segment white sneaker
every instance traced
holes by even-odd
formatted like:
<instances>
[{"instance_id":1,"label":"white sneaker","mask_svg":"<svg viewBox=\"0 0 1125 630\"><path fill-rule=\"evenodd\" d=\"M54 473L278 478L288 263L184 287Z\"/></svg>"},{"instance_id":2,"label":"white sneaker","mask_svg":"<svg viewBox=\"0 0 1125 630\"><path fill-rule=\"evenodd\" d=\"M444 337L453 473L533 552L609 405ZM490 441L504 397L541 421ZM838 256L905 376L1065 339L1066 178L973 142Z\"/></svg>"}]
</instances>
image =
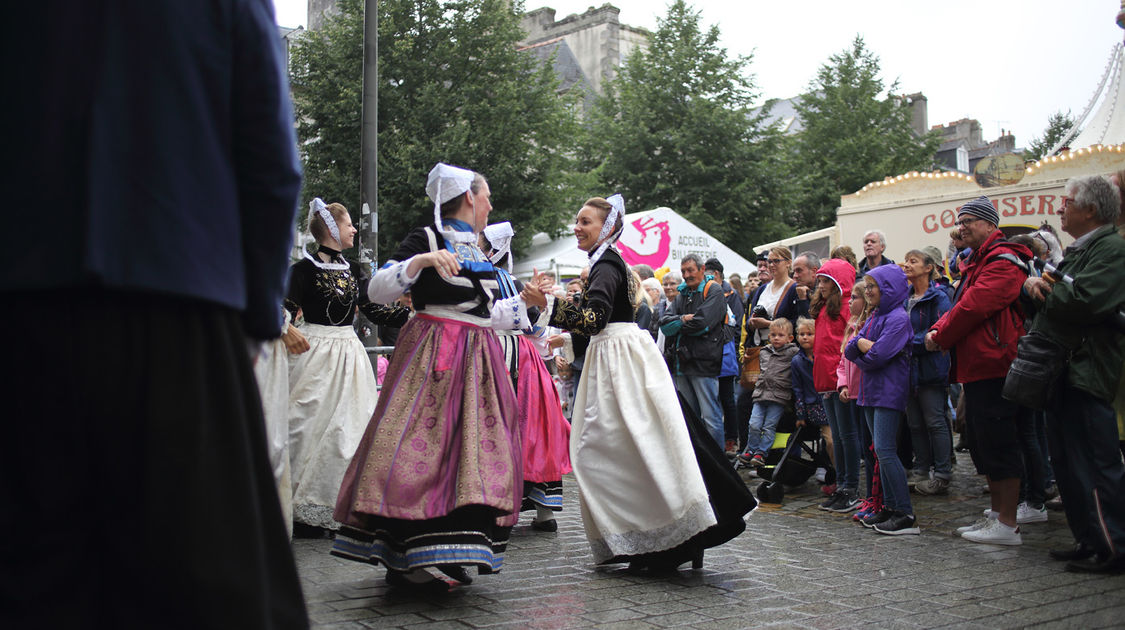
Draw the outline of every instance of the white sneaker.
<instances>
[{"instance_id":1,"label":"white sneaker","mask_svg":"<svg viewBox=\"0 0 1125 630\"><path fill-rule=\"evenodd\" d=\"M1021 502L1018 506L1017 511L1017 524L1044 522L1048 521L1048 513L1045 507L1035 508L1025 502Z\"/></svg>"},{"instance_id":2,"label":"white sneaker","mask_svg":"<svg viewBox=\"0 0 1125 630\"><path fill-rule=\"evenodd\" d=\"M962 538L970 541L984 544L1005 545L1009 545L1013 546L1022 544L1022 540L1019 527L1011 528L1003 524L997 520L990 520L989 524L980 529L969 531L962 534Z\"/></svg>"},{"instance_id":3,"label":"white sneaker","mask_svg":"<svg viewBox=\"0 0 1125 630\"><path fill-rule=\"evenodd\" d=\"M962 535L968 532L975 531L988 527L991 523L997 519L998 514L989 509L990 510L985 510L985 516L971 525L959 527L955 531L957 535Z\"/></svg>"}]
</instances>

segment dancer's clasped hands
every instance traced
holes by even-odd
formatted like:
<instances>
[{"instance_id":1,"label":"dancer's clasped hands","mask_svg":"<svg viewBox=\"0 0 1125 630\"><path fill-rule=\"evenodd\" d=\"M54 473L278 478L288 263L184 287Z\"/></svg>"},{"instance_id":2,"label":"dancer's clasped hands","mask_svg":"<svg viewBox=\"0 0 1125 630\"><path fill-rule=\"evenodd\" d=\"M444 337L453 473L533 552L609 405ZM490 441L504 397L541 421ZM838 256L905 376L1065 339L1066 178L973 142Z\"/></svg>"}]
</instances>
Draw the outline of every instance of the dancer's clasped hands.
<instances>
[{"instance_id":1,"label":"dancer's clasped hands","mask_svg":"<svg viewBox=\"0 0 1125 630\"><path fill-rule=\"evenodd\" d=\"M547 305L545 292L547 288L553 284L553 279L541 273L537 270L533 270L533 276L524 286L521 296L528 305L543 308Z\"/></svg>"}]
</instances>

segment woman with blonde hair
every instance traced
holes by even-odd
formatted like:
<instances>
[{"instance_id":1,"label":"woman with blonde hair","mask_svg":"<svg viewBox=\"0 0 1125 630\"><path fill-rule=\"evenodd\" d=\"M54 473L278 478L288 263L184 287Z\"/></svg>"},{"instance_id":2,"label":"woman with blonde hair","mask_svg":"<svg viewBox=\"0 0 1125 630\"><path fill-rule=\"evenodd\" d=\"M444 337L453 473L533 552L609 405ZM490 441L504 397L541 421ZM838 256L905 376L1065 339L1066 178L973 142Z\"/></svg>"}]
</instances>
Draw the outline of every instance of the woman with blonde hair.
<instances>
[{"instance_id":1,"label":"woman with blonde hair","mask_svg":"<svg viewBox=\"0 0 1125 630\"><path fill-rule=\"evenodd\" d=\"M648 330L655 340L658 336L658 324L660 319L667 307L667 299L664 293L661 281L654 277L645 279L640 283L643 291L647 298L648 303L652 311L652 315Z\"/></svg>"},{"instance_id":2,"label":"woman with blonde hair","mask_svg":"<svg viewBox=\"0 0 1125 630\"><path fill-rule=\"evenodd\" d=\"M853 249L847 245L840 245L833 249L830 254L830 259L839 259L848 262L853 268L858 270L857 259Z\"/></svg>"},{"instance_id":3,"label":"woman with blonde hair","mask_svg":"<svg viewBox=\"0 0 1125 630\"><path fill-rule=\"evenodd\" d=\"M653 306L651 299L646 290L642 290L642 281L639 275L636 271L630 270L631 278L630 276L631 290L633 295L634 321L641 329L646 331L650 330L652 322Z\"/></svg>"}]
</instances>

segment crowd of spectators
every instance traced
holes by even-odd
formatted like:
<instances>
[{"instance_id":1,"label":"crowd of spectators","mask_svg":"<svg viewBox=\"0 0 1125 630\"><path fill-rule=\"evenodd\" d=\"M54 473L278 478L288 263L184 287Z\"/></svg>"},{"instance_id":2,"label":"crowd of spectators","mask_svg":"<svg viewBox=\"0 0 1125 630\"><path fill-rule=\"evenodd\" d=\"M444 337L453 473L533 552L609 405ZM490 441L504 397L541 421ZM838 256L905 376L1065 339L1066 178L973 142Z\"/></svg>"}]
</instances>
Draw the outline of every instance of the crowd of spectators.
<instances>
[{"instance_id":1,"label":"crowd of spectators","mask_svg":"<svg viewBox=\"0 0 1125 630\"><path fill-rule=\"evenodd\" d=\"M764 466L780 419L791 413L800 425L819 427L835 473L817 472L827 496L821 508L851 516L878 533L898 535L920 532L909 495L948 495L958 450L968 452L977 473L983 475L991 505L980 520L957 531L964 540L984 544L1021 545L1021 526L1047 521L1050 497L1065 510L1075 546L1050 552L1072 571L1115 572L1125 569L1125 482L1122 410L1125 406L1125 345L1114 320L1122 306L1121 184L1122 176L1076 178L1068 182L1060 215L1063 231L1076 240L1063 251L1057 234L1047 225L1031 233L1006 238L993 202L984 196L961 205L947 252L931 247L908 250L899 263L886 256L887 236L877 229L863 234L861 258L847 244L834 248L826 261L816 252L774 247L755 256L756 269L727 275L720 260L685 255L678 270L636 269L650 314L643 322L663 352L678 389L730 457L753 469ZM1057 393L1046 407L1037 409L1005 397L1005 384L1022 339L1031 331L1052 338L1065 349ZM1041 274L1043 262L1058 267L1060 275Z\"/></svg>"}]
</instances>

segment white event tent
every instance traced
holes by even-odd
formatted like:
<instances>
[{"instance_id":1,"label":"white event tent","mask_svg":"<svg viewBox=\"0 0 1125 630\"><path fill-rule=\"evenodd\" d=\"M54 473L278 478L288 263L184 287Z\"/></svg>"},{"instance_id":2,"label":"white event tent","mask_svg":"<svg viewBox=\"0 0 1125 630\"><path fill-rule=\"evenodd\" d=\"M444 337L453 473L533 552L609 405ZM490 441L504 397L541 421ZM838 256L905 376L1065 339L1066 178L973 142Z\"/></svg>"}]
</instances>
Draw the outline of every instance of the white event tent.
<instances>
[{"instance_id":1,"label":"white event tent","mask_svg":"<svg viewBox=\"0 0 1125 630\"><path fill-rule=\"evenodd\" d=\"M625 231L617 245L628 265L647 264L655 270L665 266L678 271L682 257L690 253L696 253L706 260L713 257L722 262L726 276L736 272L744 277L747 272L756 269L756 265L741 256L709 234L669 208L663 207L647 211L625 214ZM587 263L587 254L577 248L575 237L569 234L560 238L533 246L527 254L515 262L513 274L522 279L530 278L534 270L554 272L559 279L575 277Z\"/></svg>"}]
</instances>

